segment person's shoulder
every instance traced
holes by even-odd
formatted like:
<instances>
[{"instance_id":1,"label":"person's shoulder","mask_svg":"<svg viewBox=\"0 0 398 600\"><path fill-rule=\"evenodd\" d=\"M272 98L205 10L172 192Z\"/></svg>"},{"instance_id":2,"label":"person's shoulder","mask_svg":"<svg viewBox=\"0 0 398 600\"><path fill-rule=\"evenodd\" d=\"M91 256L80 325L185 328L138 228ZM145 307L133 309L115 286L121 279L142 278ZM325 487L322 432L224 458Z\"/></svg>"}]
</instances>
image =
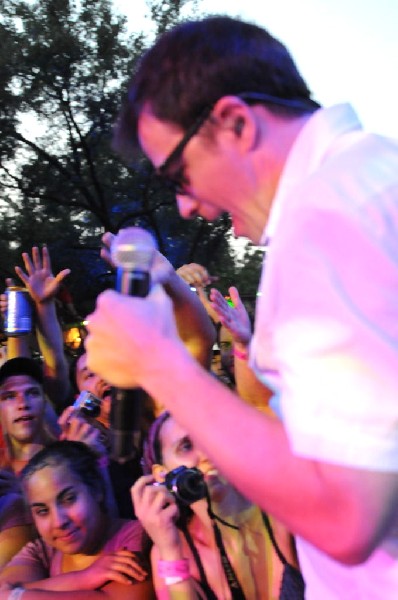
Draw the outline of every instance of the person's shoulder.
<instances>
[{"instance_id":1,"label":"person's shoulder","mask_svg":"<svg viewBox=\"0 0 398 600\"><path fill-rule=\"evenodd\" d=\"M136 519L117 519L114 524L113 533L111 537L106 544L109 550L113 551L119 549L126 549L134 551L138 551L142 550L144 530L140 522Z\"/></svg>"},{"instance_id":2,"label":"person's shoulder","mask_svg":"<svg viewBox=\"0 0 398 600\"><path fill-rule=\"evenodd\" d=\"M43 572L49 573L52 564L55 559L57 552L54 548L46 544L40 537L37 537L26 544L10 561L9 566L24 566L29 567L33 565L40 566L43 570Z\"/></svg>"}]
</instances>

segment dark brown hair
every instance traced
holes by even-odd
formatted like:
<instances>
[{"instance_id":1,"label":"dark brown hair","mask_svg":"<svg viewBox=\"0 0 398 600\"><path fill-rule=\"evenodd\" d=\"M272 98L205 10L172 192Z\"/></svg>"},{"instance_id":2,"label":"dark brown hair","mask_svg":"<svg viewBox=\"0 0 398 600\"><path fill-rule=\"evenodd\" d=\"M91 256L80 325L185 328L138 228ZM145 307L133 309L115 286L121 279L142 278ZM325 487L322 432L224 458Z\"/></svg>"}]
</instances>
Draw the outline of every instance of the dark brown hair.
<instances>
[{"instance_id":1,"label":"dark brown hair","mask_svg":"<svg viewBox=\"0 0 398 600\"><path fill-rule=\"evenodd\" d=\"M225 95L254 94L266 94L280 100L290 101L290 105L282 106L278 103L266 102L270 109L287 114L302 114L316 110L320 105L311 98L311 94L286 47L262 27L227 16L212 16L200 20L184 22L161 35L156 42L143 56L131 78L126 101L120 113L114 136L114 148L126 157L130 157L138 145L137 134L138 118L145 104L149 104L154 115L160 120L171 122L187 129L204 110ZM265 103L259 99L253 103Z\"/></svg>"}]
</instances>

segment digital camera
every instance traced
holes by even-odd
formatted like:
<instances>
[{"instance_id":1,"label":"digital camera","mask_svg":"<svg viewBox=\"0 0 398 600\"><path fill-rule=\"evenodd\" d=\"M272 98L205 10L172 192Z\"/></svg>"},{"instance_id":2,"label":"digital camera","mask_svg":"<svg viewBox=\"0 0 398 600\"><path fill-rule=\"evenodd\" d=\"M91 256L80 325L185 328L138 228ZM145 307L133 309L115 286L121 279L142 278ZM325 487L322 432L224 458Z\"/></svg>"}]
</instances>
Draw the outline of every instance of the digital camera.
<instances>
[{"instance_id":1,"label":"digital camera","mask_svg":"<svg viewBox=\"0 0 398 600\"><path fill-rule=\"evenodd\" d=\"M177 501L185 505L189 505L197 501L206 497L207 489L203 474L198 468L189 468L185 466L180 466L166 474L164 484L169 491L174 495Z\"/></svg>"},{"instance_id":2,"label":"digital camera","mask_svg":"<svg viewBox=\"0 0 398 600\"><path fill-rule=\"evenodd\" d=\"M73 407L85 417L97 418L99 416L101 409L101 399L97 397L89 391L83 390L79 395L74 402Z\"/></svg>"}]
</instances>

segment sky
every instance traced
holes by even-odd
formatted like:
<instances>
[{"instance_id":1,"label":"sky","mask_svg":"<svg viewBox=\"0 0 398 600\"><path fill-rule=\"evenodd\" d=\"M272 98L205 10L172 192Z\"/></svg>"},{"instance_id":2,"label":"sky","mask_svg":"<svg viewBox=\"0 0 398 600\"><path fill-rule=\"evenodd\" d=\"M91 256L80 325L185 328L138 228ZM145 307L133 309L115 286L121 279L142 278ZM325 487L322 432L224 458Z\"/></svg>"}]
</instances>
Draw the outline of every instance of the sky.
<instances>
[{"instance_id":1,"label":"sky","mask_svg":"<svg viewBox=\"0 0 398 600\"><path fill-rule=\"evenodd\" d=\"M389 136L398 137L398 0L199 0L198 6L201 14L226 14L240 17L265 27L288 47L316 100L326 106L341 102L350 102L357 111L366 129ZM147 26L145 0L114 0L115 5L121 13L127 15L131 31L143 31Z\"/></svg>"}]
</instances>

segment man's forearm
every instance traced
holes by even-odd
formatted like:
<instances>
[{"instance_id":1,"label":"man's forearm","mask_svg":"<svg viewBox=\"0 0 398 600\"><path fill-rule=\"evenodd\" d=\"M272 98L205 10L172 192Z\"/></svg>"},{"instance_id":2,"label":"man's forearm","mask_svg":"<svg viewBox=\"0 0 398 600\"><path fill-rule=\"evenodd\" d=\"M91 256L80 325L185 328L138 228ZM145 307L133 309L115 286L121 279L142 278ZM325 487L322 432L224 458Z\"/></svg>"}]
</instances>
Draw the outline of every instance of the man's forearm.
<instances>
[{"instance_id":1,"label":"man's forearm","mask_svg":"<svg viewBox=\"0 0 398 600\"><path fill-rule=\"evenodd\" d=\"M209 457L241 492L265 510L283 522L290 531L303 537L330 555L344 562L353 563L364 560L383 536L397 493L396 475L375 473L328 464L296 456L292 453L282 421L263 414L249 406L209 375L174 344L167 350L167 373L157 369L149 381L147 391L168 408Z\"/></svg>"},{"instance_id":2,"label":"man's forearm","mask_svg":"<svg viewBox=\"0 0 398 600\"><path fill-rule=\"evenodd\" d=\"M210 367L212 349L216 336L215 329L206 311L196 293L193 292L185 281L174 272L172 272L165 287L166 292L170 297L173 303L174 315L180 337L189 351L203 366Z\"/></svg>"}]
</instances>

